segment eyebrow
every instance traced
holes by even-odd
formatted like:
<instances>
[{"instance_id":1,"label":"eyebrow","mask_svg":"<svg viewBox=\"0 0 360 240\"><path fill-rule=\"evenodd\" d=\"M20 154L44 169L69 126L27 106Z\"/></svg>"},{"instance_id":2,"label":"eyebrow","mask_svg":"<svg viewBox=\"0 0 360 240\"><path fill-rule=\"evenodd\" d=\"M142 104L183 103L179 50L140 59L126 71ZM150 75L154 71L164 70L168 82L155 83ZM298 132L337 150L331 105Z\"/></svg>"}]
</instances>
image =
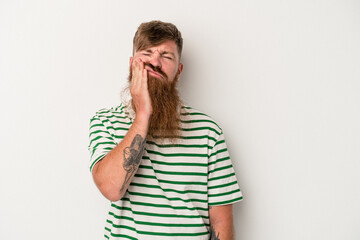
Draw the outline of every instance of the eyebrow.
<instances>
[{"instance_id":1,"label":"eyebrow","mask_svg":"<svg viewBox=\"0 0 360 240\"><path fill-rule=\"evenodd\" d=\"M176 55L172 52L164 51L160 54L163 55L164 55L168 54L173 56L174 58L175 56Z\"/></svg>"},{"instance_id":2,"label":"eyebrow","mask_svg":"<svg viewBox=\"0 0 360 240\"><path fill-rule=\"evenodd\" d=\"M175 59L175 54L173 52L163 51L159 54L161 55L165 55L168 54L173 56ZM149 53L153 53L153 51L149 49L145 50L144 51Z\"/></svg>"}]
</instances>

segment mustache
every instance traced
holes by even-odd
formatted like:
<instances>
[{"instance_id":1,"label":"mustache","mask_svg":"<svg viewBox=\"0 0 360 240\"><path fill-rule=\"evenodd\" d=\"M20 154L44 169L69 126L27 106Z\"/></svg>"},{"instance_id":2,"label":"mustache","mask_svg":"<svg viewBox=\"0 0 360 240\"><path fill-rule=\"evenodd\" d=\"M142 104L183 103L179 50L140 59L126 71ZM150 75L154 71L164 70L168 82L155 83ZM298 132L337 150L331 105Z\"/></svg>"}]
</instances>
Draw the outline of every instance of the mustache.
<instances>
[{"instance_id":1,"label":"mustache","mask_svg":"<svg viewBox=\"0 0 360 240\"><path fill-rule=\"evenodd\" d=\"M156 67L151 64L147 62L144 62L144 67L148 66L151 70L155 72L160 74L161 75L166 79L168 78L167 74L161 70L161 68L157 66L158 67Z\"/></svg>"}]
</instances>

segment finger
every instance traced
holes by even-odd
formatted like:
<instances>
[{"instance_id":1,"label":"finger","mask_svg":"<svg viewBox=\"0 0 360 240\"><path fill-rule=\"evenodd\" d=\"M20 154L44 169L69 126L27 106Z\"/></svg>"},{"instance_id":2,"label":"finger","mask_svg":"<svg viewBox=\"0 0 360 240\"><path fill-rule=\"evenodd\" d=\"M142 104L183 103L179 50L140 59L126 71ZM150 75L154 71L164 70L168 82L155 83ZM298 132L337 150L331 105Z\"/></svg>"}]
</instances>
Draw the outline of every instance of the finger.
<instances>
[{"instance_id":1,"label":"finger","mask_svg":"<svg viewBox=\"0 0 360 240\"><path fill-rule=\"evenodd\" d=\"M142 74L142 84L143 86L147 91L148 87L148 71L145 69L143 69Z\"/></svg>"},{"instance_id":2,"label":"finger","mask_svg":"<svg viewBox=\"0 0 360 240\"><path fill-rule=\"evenodd\" d=\"M136 85L137 83L139 87L141 87L143 83L144 75L144 70L146 71L145 69L144 62L140 59L137 60L136 77ZM147 78L147 74L145 77Z\"/></svg>"},{"instance_id":3,"label":"finger","mask_svg":"<svg viewBox=\"0 0 360 240\"><path fill-rule=\"evenodd\" d=\"M139 60L135 59L134 61L133 59L132 70L132 85L135 86L139 86L141 83L142 70L141 69L141 62L140 64Z\"/></svg>"},{"instance_id":4,"label":"finger","mask_svg":"<svg viewBox=\"0 0 360 240\"><path fill-rule=\"evenodd\" d=\"M130 89L132 93L133 94L137 95L138 94L144 94L144 91L147 91L147 72L144 66L144 62L140 59L135 59L133 65L132 79ZM145 82L145 86L144 84Z\"/></svg>"}]
</instances>

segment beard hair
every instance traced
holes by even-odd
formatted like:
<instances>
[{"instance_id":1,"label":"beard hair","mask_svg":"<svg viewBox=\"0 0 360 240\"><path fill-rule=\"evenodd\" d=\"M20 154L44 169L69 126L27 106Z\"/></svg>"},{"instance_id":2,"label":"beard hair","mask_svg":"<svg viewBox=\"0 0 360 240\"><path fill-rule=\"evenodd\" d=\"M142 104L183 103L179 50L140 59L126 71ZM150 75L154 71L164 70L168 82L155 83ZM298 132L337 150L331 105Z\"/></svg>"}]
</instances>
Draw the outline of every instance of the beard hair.
<instances>
[{"instance_id":1,"label":"beard hair","mask_svg":"<svg viewBox=\"0 0 360 240\"><path fill-rule=\"evenodd\" d=\"M158 139L163 140L167 138L174 143L177 138L181 136L180 125L180 111L182 103L177 89L177 84L179 77L178 73L171 82L166 75L163 75L165 79L159 79L148 74L148 88L152 106L153 111L150 120L148 132L148 139ZM128 79L131 85L132 71L130 66L130 71ZM131 103L134 110L136 112L135 106L131 99ZM152 69L155 71L157 69ZM161 74L163 72L158 72Z\"/></svg>"}]
</instances>

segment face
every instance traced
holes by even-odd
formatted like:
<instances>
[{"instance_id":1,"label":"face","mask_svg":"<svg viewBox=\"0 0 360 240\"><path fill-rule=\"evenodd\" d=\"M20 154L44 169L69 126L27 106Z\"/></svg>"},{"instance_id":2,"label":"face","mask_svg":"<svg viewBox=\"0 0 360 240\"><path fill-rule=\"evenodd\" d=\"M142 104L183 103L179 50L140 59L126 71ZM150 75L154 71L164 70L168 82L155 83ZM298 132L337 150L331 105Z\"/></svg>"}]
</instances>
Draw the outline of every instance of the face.
<instances>
[{"instance_id":1,"label":"face","mask_svg":"<svg viewBox=\"0 0 360 240\"><path fill-rule=\"evenodd\" d=\"M142 50L136 52L132 58L130 58L129 83L131 83L132 75L132 69L131 64L134 59L140 59L144 62L144 66L148 73L148 88L153 110L150 120L148 132L148 137L153 137L159 139L163 139L167 138L171 141L176 141L176 136L180 135L179 129L180 127L180 111L181 101L176 87L178 80L184 66L179 61L179 57L176 44L172 41L168 41L159 45Z\"/></svg>"},{"instance_id":2,"label":"face","mask_svg":"<svg viewBox=\"0 0 360 240\"><path fill-rule=\"evenodd\" d=\"M130 58L130 65L134 59L141 59L145 64L145 68L148 72L149 76L155 77L155 78L164 80L168 79L168 81L174 81L175 76L179 77L183 69L183 65L180 61L176 43L173 41L167 41L162 44L145 49L135 52L134 56ZM161 70L156 72L156 69Z\"/></svg>"}]
</instances>

